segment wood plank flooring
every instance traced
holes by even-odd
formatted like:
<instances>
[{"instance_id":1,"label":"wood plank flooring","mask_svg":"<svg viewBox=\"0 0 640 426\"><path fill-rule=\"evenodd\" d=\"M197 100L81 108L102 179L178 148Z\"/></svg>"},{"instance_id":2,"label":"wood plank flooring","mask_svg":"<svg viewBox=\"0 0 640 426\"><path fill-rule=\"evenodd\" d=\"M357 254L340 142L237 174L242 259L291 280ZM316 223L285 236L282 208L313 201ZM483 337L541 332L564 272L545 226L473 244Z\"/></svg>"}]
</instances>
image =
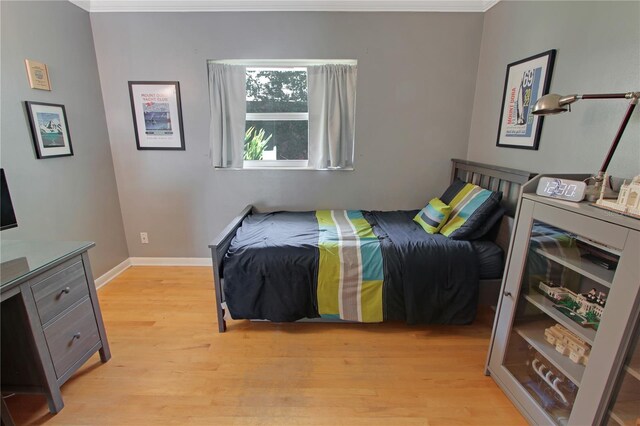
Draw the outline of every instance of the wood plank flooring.
<instances>
[{"instance_id":1,"label":"wood plank flooring","mask_svg":"<svg viewBox=\"0 0 640 426\"><path fill-rule=\"evenodd\" d=\"M486 315L471 326L407 326L401 323L373 324L277 324L261 322L229 321L227 334L217 333L211 269L204 267L132 267L98 292L113 357L107 364L101 364L97 354L62 387L65 409L55 416L49 414L45 400L38 396L15 395L6 400L17 424L84 425L342 425L516 425L527 424L503 393L483 371L490 336L491 318Z\"/></svg>"}]
</instances>

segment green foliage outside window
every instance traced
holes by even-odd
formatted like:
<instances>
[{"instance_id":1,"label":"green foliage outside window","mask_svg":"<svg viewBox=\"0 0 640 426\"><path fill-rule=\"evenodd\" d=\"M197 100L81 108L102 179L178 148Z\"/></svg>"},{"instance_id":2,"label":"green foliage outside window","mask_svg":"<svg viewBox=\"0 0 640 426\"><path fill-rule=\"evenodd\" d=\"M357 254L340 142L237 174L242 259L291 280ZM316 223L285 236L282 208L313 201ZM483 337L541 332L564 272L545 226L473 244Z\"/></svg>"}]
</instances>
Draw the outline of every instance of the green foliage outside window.
<instances>
[{"instance_id":1,"label":"green foliage outside window","mask_svg":"<svg viewBox=\"0 0 640 426\"><path fill-rule=\"evenodd\" d=\"M259 71L248 71L246 81L247 103L247 112L253 113L266 112L307 112L307 79L306 72L300 71L280 71L261 70Z\"/></svg>"},{"instance_id":2,"label":"green foliage outside window","mask_svg":"<svg viewBox=\"0 0 640 426\"><path fill-rule=\"evenodd\" d=\"M261 129L257 130L253 125L245 132L244 151L244 160L263 160L263 154L268 143L272 136L270 134L265 140L265 130Z\"/></svg>"},{"instance_id":3,"label":"green foliage outside window","mask_svg":"<svg viewBox=\"0 0 640 426\"><path fill-rule=\"evenodd\" d=\"M246 74L247 114L272 113L308 113L307 80L307 71L296 70L248 69ZM278 120L262 120L258 115L246 121L247 132L251 131L250 139L259 133L256 129L263 129L265 134L270 137L263 136L264 145L259 150L256 144L256 151L261 155L245 153L245 159L262 159L261 152L277 149L277 160L306 160L308 156L308 120L288 120L285 116Z\"/></svg>"}]
</instances>

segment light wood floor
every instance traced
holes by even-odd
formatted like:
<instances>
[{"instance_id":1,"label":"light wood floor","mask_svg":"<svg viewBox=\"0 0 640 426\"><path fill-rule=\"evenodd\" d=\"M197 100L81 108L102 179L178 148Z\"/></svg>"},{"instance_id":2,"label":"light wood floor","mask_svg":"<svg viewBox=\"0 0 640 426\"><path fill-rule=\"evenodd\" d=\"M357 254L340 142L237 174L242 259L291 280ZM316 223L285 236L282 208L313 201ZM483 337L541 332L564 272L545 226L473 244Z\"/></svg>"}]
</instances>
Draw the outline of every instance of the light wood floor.
<instances>
[{"instance_id":1,"label":"light wood floor","mask_svg":"<svg viewBox=\"0 0 640 426\"><path fill-rule=\"evenodd\" d=\"M315 425L455 425L464 424L508 425L525 424L524 420L491 379L482 375L490 334L491 319L487 317L470 326L407 326L403 324L279 324L230 321L227 333L218 334L216 324L211 268L133 267L98 292L113 357L106 365L96 355L62 387L65 408L55 416L49 415L44 399L37 396L12 396L7 402L17 424L111 425L182 424L224 425L231 424L284 425L294 424Z\"/></svg>"}]
</instances>

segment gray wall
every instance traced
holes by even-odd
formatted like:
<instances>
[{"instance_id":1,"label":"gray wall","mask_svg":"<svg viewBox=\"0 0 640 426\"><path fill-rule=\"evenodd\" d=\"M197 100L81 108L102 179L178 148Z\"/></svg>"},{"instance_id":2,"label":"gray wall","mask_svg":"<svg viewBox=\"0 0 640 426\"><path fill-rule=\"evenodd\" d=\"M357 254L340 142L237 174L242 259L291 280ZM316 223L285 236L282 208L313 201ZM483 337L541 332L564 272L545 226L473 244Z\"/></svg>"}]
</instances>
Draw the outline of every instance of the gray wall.
<instances>
[{"instance_id":1,"label":"gray wall","mask_svg":"<svg viewBox=\"0 0 640 426\"><path fill-rule=\"evenodd\" d=\"M1 1L0 5L1 25L1 165L5 170L19 224L18 228L2 231L2 239L61 240L94 240L97 245L90 253L94 275L99 276L128 257L106 123L91 29L88 13L67 2L17 2ZM23 104L25 100L65 104L74 152L74 156L39 160L36 159ZM51 92L29 89L24 59L31 59L48 64L52 88Z\"/></svg>"},{"instance_id":2,"label":"gray wall","mask_svg":"<svg viewBox=\"0 0 640 426\"><path fill-rule=\"evenodd\" d=\"M545 118L538 151L495 147L506 67L508 63L554 48L557 54L550 91L562 94L640 91L640 2L582 2L536 1L526 2L502 1L485 13L482 42L468 151L468 159L537 171L561 173L574 172L593 173L599 169L628 104L625 100L584 100L574 104L572 112ZM609 169L614 176L630 177L640 173L640 111L635 111Z\"/></svg>"},{"instance_id":3,"label":"gray wall","mask_svg":"<svg viewBox=\"0 0 640 426\"><path fill-rule=\"evenodd\" d=\"M262 209L294 209L339 208L385 209L420 208L433 196L439 196L449 179L450 158L466 156L472 105L467 100L474 93L483 19L480 13L288 13L95 13L91 17L109 131L129 251L132 256L208 257L207 244L243 206L252 203ZM356 159L354 172L288 171L215 171L210 164L208 135L209 111L207 88L206 59L343 58L359 60L356 121ZM128 80L180 80L187 152L137 151L127 87ZM138 241L141 230L149 233L150 244L144 246Z\"/></svg>"}]
</instances>

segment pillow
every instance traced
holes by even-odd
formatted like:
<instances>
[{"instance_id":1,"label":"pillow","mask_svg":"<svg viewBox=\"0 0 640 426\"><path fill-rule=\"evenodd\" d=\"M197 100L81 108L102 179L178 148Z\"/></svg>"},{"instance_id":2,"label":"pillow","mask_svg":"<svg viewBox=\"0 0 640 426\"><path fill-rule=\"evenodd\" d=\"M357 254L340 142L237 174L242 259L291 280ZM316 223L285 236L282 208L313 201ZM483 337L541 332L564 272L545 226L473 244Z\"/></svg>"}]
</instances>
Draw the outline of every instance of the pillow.
<instances>
[{"instance_id":1,"label":"pillow","mask_svg":"<svg viewBox=\"0 0 640 426\"><path fill-rule=\"evenodd\" d=\"M479 186L456 179L445 192L441 198L443 202L451 206L452 210L448 220L439 233L455 240L468 239L474 232L487 222L490 216L498 206L502 196L502 192L495 192L480 188Z\"/></svg>"},{"instance_id":2,"label":"pillow","mask_svg":"<svg viewBox=\"0 0 640 426\"><path fill-rule=\"evenodd\" d=\"M495 225L499 222L506 212L506 211L503 207L499 205L490 215L487 220L468 236L467 240L477 240L483 238L493 230ZM496 237L493 234L492 237Z\"/></svg>"},{"instance_id":3,"label":"pillow","mask_svg":"<svg viewBox=\"0 0 640 426\"><path fill-rule=\"evenodd\" d=\"M443 227L451 212L451 207L447 205L437 198L433 198L426 207L421 210L413 219L416 222L429 234L435 234Z\"/></svg>"}]
</instances>

